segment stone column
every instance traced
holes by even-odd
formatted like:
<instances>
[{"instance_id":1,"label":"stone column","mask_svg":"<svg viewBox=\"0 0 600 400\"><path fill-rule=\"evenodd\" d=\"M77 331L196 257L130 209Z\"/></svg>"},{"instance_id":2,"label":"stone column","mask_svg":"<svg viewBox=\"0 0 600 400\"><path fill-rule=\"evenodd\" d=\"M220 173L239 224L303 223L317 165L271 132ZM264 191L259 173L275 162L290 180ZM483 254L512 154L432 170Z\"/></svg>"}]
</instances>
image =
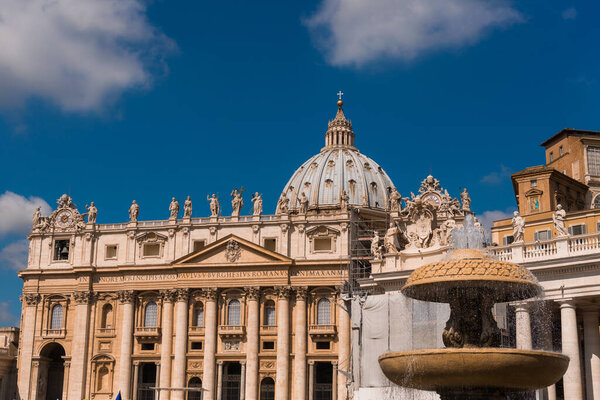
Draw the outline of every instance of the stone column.
<instances>
[{"instance_id":1,"label":"stone column","mask_svg":"<svg viewBox=\"0 0 600 400\"><path fill-rule=\"evenodd\" d=\"M570 362L566 372L563 377L564 387L564 398L571 400L583 400L582 383L578 333L576 312L575 303L572 301L565 301L560 304L561 315L562 352L570 357Z\"/></svg>"},{"instance_id":2,"label":"stone column","mask_svg":"<svg viewBox=\"0 0 600 400\"><path fill-rule=\"evenodd\" d=\"M314 396L314 386L315 372L314 374L315 369L315 365L314 361L310 361L308 362L309 368L309 376L308 389L309 393L308 394L308 398L309 400L313 400Z\"/></svg>"},{"instance_id":3,"label":"stone column","mask_svg":"<svg viewBox=\"0 0 600 400\"><path fill-rule=\"evenodd\" d=\"M351 351L351 328L349 310L342 301L337 313L338 317L338 347L339 345L337 367L347 373L351 373L350 369ZM347 377L335 370L335 374L338 383L337 390L339 400L346 400L347 396Z\"/></svg>"},{"instance_id":4,"label":"stone column","mask_svg":"<svg viewBox=\"0 0 600 400\"><path fill-rule=\"evenodd\" d=\"M161 296L163 301L162 318L161 354L160 365L160 374L159 387L170 387L171 383L172 350L173 332L173 303L175 292L172 290L161 290ZM160 391L159 395L161 400L169 400L171 395L171 391Z\"/></svg>"},{"instance_id":5,"label":"stone column","mask_svg":"<svg viewBox=\"0 0 600 400\"><path fill-rule=\"evenodd\" d=\"M532 349L532 340L531 327L529 307L528 303L525 302L515 303L516 329L516 345L517 349L529 350Z\"/></svg>"},{"instance_id":6,"label":"stone column","mask_svg":"<svg viewBox=\"0 0 600 400\"><path fill-rule=\"evenodd\" d=\"M173 387L181 388L186 386L185 377L186 379L186 360L187 344L188 322L188 313L189 309L188 304L188 289L177 289L176 294L176 320L175 355L173 369ZM173 391L171 398L174 400L184 400L186 394L182 391Z\"/></svg>"},{"instance_id":7,"label":"stone column","mask_svg":"<svg viewBox=\"0 0 600 400\"><path fill-rule=\"evenodd\" d=\"M68 400L68 393L69 383L68 385L70 373L71 358L69 356L68 358L63 356L64 364L63 386L63 400Z\"/></svg>"},{"instance_id":8,"label":"stone column","mask_svg":"<svg viewBox=\"0 0 600 400\"><path fill-rule=\"evenodd\" d=\"M542 339L543 341L543 349L549 351L554 351L554 346L553 342L552 329L550 328L544 330ZM555 384L543 389L546 395L545 400L556 400L556 388Z\"/></svg>"},{"instance_id":9,"label":"stone column","mask_svg":"<svg viewBox=\"0 0 600 400\"><path fill-rule=\"evenodd\" d=\"M78 291L73 293L73 298L75 305L75 320L73 336L71 363L72 369L69 379L69 398L76 399L81 399L85 397L85 387L89 333L89 318L90 314L89 305L91 298L91 293L88 291Z\"/></svg>"},{"instance_id":10,"label":"stone column","mask_svg":"<svg viewBox=\"0 0 600 400\"><path fill-rule=\"evenodd\" d=\"M134 361L134 372L133 383L132 387L133 395L132 396L133 400L137 400L138 389L137 384L138 386L139 376L139 368L140 364L137 360L135 363Z\"/></svg>"},{"instance_id":11,"label":"stone column","mask_svg":"<svg viewBox=\"0 0 600 400\"><path fill-rule=\"evenodd\" d=\"M222 386L223 366L223 361L217 361L218 372L217 377L217 393L216 398L217 400L221 400L222 398Z\"/></svg>"},{"instance_id":12,"label":"stone column","mask_svg":"<svg viewBox=\"0 0 600 400\"><path fill-rule=\"evenodd\" d=\"M120 366L119 379L119 389L121 392L122 400L131 400L131 361L133 340L132 342L134 319L134 291L130 290L119 291L119 299L122 306L122 313L123 317L121 327L121 349L119 362Z\"/></svg>"},{"instance_id":13,"label":"stone column","mask_svg":"<svg viewBox=\"0 0 600 400\"><path fill-rule=\"evenodd\" d=\"M288 400L289 355L290 354L289 337L289 301L290 287L277 287L278 295L278 307L277 330L277 344L276 367L276 377L275 400Z\"/></svg>"},{"instance_id":14,"label":"stone column","mask_svg":"<svg viewBox=\"0 0 600 400\"><path fill-rule=\"evenodd\" d=\"M245 396L249 400L258 400L258 377L259 365L258 361L259 345L259 338L260 316L259 304L260 292L258 287L246 288L247 304L248 309L247 330L246 359Z\"/></svg>"},{"instance_id":15,"label":"stone column","mask_svg":"<svg viewBox=\"0 0 600 400\"><path fill-rule=\"evenodd\" d=\"M587 309L583 311L584 333L584 342L586 381L586 399L591 400L600 400L600 336L599 327L598 310L594 309Z\"/></svg>"},{"instance_id":16,"label":"stone column","mask_svg":"<svg viewBox=\"0 0 600 400\"><path fill-rule=\"evenodd\" d=\"M332 362L332 400L337 400L338 398L337 394L338 394L337 388L338 386L338 363L336 362Z\"/></svg>"},{"instance_id":17,"label":"stone column","mask_svg":"<svg viewBox=\"0 0 600 400\"><path fill-rule=\"evenodd\" d=\"M307 287L297 287L296 292L295 317L295 327L294 366L294 400L306 400L307 367L306 363L307 343L307 326L306 303Z\"/></svg>"},{"instance_id":18,"label":"stone column","mask_svg":"<svg viewBox=\"0 0 600 400\"><path fill-rule=\"evenodd\" d=\"M240 400L245 400L245 389L246 369L246 362L241 360L240 364L241 364L240 393Z\"/></svg>"},{"instance_id":19,"label":"stone column","mask_svg":"<svg viewBox=\"0 0 600 400\"><path fill-rule=\"evenodd\" d=\"M203 385L206 390L203 394L203 400L215 400L215 358L217 342L217 291L216 287L211 289L205 289L204 294L206 297L205 324L205 335L203 367Z\"/></svg>"},{"instance_id":20,"label":"stone column","mask_svg":"<svg viewBox=\"0 0 600 400\"><path fill-rule=\"evenodd\" d=\"M30 397L32 362L34 347L34 335L38 328L36 325L36 318L37 306L40 300L40 296L36 293L23 294L22 300L24 305L23 310L23 316L21 330L21 341L19 344L20 349L19 360L18 383L18 391L21 399L29 399Z\"/></svg>"}]
</instances>

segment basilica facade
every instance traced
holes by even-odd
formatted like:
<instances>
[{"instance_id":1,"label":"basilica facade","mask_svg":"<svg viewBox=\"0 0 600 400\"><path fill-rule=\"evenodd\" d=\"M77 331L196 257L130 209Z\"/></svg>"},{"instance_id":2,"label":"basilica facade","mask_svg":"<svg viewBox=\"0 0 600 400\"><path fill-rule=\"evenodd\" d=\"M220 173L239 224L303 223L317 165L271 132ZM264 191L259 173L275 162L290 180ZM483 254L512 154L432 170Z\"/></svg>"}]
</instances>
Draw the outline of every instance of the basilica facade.
<instances>
[{"instance_id":1,"label":"basilica facade","mask_svg":"<svg viewBox=\"0 0 600 400\"><path fill-rule=\"evenodd\" d=\"M19 273L24 282L18 364L18 396L28 400L114 399L120 391L123 400L170 399L201 399L214 400L247 399L343 400L352 396L351 323L349 293L358 280L349 275L355 270L368 277L371 244L374 230L385 233L394 211L397 215L402 200L383 168L355 148L352 124L345 118L340 100L336 117L328 123L324 148L297 169L283 190L274 215L263 214L261 194L254 193L250 212L243 208L243 190L232 191L231 212L226 215L216 195L202 201L202 214L197 200L187 199L180 205L176 198L171 201L168 220L139 221L140 207L134 200L129 209L129 222L97 224L98 209L92 202L85 212L64 194L50 216L34 215L27 268ZM372 228L366 237L357 237L355 227L363 223ZM387 248L402 237L386 240Z\"/></svg>"}]
</instances>

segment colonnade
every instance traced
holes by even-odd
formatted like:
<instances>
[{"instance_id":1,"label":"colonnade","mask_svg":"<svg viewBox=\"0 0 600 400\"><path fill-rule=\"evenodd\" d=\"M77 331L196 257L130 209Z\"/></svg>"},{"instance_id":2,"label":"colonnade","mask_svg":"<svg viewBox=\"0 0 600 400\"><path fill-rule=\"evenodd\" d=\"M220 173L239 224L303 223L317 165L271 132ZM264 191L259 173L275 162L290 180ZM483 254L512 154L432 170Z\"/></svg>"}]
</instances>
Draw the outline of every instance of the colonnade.
<instances>
[{"instance_id":1,"label":"colonnade","mask_svg":"<svg viewBox=\"0 0 600 400\"><path fill-rule=\"evenodd\" d=\"M600 343L599 316L600 308L582 303L582 305L571 299L557 301L560 307L562 353L570 357L569 365L563 379L564 398L571 400L600 400ZM516 314L516 329L517 349L532 349L532 341L530 312L531 303L518 303L515 308ZM583 321L583 360L580 353L580 342L577 318L579 310ZM556 400L556 389L554 385L545 390L539 397L549 400ZM542 338L545 348L551 348L551 331L547 331L546 337ZM585 379L582 372L585 371Z\"/></svg>"},{"instance_id":2,"label":"colonnade","mask_svg":"<svg viewBox=\"0 0 600 400\"><path fill-rule=\"evenodd\" d=\"M313 384L314 372L307 362L307 287L277 287L276 291L278 300L275 392L276 400L290 400L290 388L294 400L303 400L311 397L307 391ZM186 359L189 305L187 288L174 291L162 291L163 300L161 357L158 381L161 387L183 388L187 386L186 377ZM204 400L221 400L223 377L223 360L217 359L218 330L217 305L217 288L202 289L205 300L203 360L203 376ZM259 384L260 301L260 287L245 288L247 305L246 337L247 341L246 351L240 355L246 357L241 361L242 371L240 400L259 400ZM122 304L123 316L121 335L121 353L119 375L119 386L123 400L131 400L133 396L132 390L135 386L131 379L133 323L134 319L133 292L122 292L119 297ZM332 392L335 400L346 400L346 382L343 376L338 377L337 366L350 363L350 318L346 311L342 311L338 314L338 356L334 363ZM291 368L290 318L291 314L290 300L295 293L295 318L292 322L294 326L293 384L290 386ZM182 400L186 397L184 391L162 391L160 400ZM171 364L173 318L175 327L174 357Z\"/></svg>"}]
</instances>

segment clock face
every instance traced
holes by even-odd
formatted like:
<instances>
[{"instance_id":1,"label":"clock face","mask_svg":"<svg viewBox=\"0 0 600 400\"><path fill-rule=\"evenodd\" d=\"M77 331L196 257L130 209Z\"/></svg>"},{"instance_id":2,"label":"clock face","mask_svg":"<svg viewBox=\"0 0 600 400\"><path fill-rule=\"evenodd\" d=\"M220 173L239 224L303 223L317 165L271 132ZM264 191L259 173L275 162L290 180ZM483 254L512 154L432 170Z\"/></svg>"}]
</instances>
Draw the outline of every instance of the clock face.
<instances>
[{"instance_id":1,"label":"clock face","mask_svg":"<svg viewBox=\"0 0 600 400\"><path fill-rule=\"evenodd\" d=\"M439 205L440 204L440 200L439 197L433 194L430 194L426 196L423 199L435 205Z\"/></svg>"},{"instance_id":2,"label":"clock face","mask_svg":"<svg viewBox=\"0 0 600 400\"><path fill-rule=\"evenodd\" d=\"M57 215L56 219L56 223L59 227L63 228L67 227L71 225L73 221L73 216L71 211L65 210L66 211L62 211Z\"/></svg>"}]
</instances>

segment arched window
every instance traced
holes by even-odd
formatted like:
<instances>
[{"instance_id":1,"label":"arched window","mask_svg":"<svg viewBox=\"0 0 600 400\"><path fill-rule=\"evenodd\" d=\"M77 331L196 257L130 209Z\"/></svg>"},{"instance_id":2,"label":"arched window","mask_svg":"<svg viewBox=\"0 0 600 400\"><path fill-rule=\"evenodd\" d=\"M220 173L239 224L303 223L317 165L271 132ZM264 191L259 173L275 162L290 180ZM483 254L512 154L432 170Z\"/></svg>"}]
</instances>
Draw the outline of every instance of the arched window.
<instances>
[{"instance_id":1,"label":"arched window","mask_svg":"<svg viewBox=\"0 0 600 400\"><path fill-rule=\"evenodd\" d=\"M241 325L241 308L240 303L238 300L234 299L229 302L228 307L228 325L238 326Z\"/></svg>"},{"instance_id":2,"label":"arched window","mask_svg":"<svg viewBox=\"0 0 600 400\"><path fill-rule=\"evenodd\" d=\"M269 326L275 326L276 324L275 304L272 300L268 300L265 304L264 309L264 325Z\"/></svg>"},{"instance_id":3,"label":"arched window","mask_svg":"<svg viewBox=\"0 0 600 400\"><path fill-rule=\"evenodd\" d=\"M329 299L323 298L318 301L317 306L317 325L327 325L331 324L331 308Z\"/></svg>"},{"instance_id":4,"label":"arched window","mask_svg":"<svg viewBox=\"0 0 600 400\"><path fill-rule=\"evenodd\" d=\"M593 208L600 208L600 195L599 195L595 197L593 203Z\"/></svg>"},{"instance_id":5,"label":"arched window","mask_svg":"<svg viewBox=\"0 0 600 400\"><path fill-rule=\"evenodd\" d=\"M192 377L188 382L188 387L191 388L200 388L202 387L202 383L201 379L197 377ZM202 400L202 391L190 391L189 390L187 399L190 400Z\"/></svg>"},{"instance_id":6,"label":"arched window","mask_svg":"<svg viewBox=\"0 0 600 400\"><path fill-rule=\"evenodd\" d=\"M197 303L194 308L193 315L193 320L192 322L194 327L203 327L204 325L204 313L203 304L201 303Z\"/></svg>"},{"instance_id":7,"label":"arched window","mask_svg":"<svg viewBox=\"0 0 600 400\"><path fill-rule=\"evenodd\" d=\"M265 377L261 382L260 387L260 400L274 400L275 396L274 397L275 391L275 383L273 379L269 377Z\"/></svg>"},{"instance_id":8,"label":"arched window","mask_svg":"<svg viewBox=\"0 0 600 400\"><path fill-rule=\"evenodd\" d=\"M113 309L111 304L105 304L102 309L101 329L102 328L112 328L113 326Z\"/></svg>"},{"instance_id":9,"label":"arched window","mask_svg":"<svg viewBox=\"0 0 600 400\"><path fill-rule=\"evenodd\" d=\"M63 329L63 318L64 312L63 307L61 304L57 304L52 307L50 329L54 330L58 330Z\"/></svg>"},{"instance_id":10,"label":"arched window","mask_svg":"<svg viewBox=\"0 0 600 400\"><path fill-rule=\"evenodd\" d=\"M151 301L146 306L144 316L144 327L157 327L158 310L157 305L155 302Z\"/></svg>"}]
</instances>

